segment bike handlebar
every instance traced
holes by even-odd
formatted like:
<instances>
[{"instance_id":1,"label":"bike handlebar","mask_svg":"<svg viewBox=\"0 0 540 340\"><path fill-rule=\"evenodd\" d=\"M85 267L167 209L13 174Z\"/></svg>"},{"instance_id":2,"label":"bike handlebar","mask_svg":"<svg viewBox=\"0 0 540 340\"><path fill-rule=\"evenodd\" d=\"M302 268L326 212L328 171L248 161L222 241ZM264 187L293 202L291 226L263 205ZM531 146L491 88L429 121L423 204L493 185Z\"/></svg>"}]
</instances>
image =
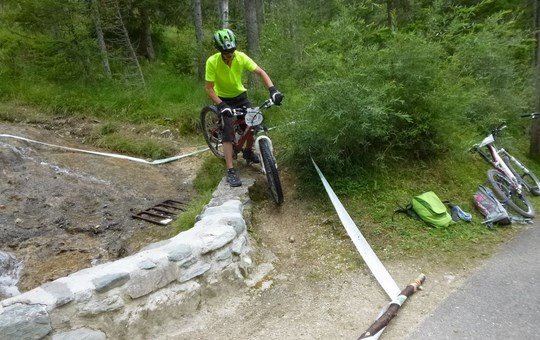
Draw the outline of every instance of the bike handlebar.
<instances>
[{"instance_id":1,"label":"bike handlebar","mask_svg":"<svg viewBox=\"0 0 540 340\"><path fill-rule=\"evenodd\" d=\"M267 99L265 102L258 107L254 107L253 109L261 111L260 110L266 109L276 104L271 100L273 99ZM237 116L246 114L248 108L237 108L232 110L234 115Z\"/></svg>"},{"instance_id":2,"label":"bike handlebar","mask_svg":"<svg viewBox=\"0 0 540 340\"><path fill-rule=\"evenodd\" d=\"M495 135L496 135L506 128L507 127L505 122L502 123L494 129L492 130L492 134Z\"/></svg>"},{"instance_id":3,"label":"bike handlebar","mask_svg":"<svg viewBox=\"0 0 540 340\"><path fill-rule=\"evenodd\" d=\"M535 119L540 117L540 113L534 112L533 113L525 114L524 114L519 117L526 118Z\"/></svg>"}]
</instances>

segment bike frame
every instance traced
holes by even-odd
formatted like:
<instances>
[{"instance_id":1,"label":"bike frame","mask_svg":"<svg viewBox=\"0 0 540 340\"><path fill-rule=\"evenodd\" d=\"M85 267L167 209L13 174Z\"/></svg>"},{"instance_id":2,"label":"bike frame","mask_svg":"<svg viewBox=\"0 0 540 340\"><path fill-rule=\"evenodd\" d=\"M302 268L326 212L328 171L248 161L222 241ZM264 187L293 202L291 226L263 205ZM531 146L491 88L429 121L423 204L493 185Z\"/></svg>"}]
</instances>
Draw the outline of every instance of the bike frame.
<instances>
[{"instance_id":1,"label":"bike frame","mask_svg":"<svg viewBox=\"0 0 540 340\"><path fill-rule=\"evenodd\" d=\"M242 134L238 140L233 142L233 149L235 154L237 154L242 151L243 147L247 141L249 137L253 137L254 133L253 131L253 127L247 125ZM236 135L236 132L237 128L240 128L241 123L245 123L244 119L236 119L233 124L234 130Z\"/></svg>"},{"instance_id":2,"label":"bike frame","mask_svg":"<svg viewBox=\"0 0 540 340\"><path fill-rule=\"evenodd\" d=\"M522 186L520 182L503 160L500 154L505 154L510 156L514 161L515 159L511 156L503 149L498 149L494 144L495 140L493 134L491 134L483 140L477 147L477 152L490 164L496 169L505 175L509 179L511 183L513 188L520 194L522 193ZM482 149L484 147L488 149L491 159ZM521 165L517 160L516 160L517 164Z\"/></svg>"},{"instance_id":3,"label":"bike frame","mask_svg":"<svg viewBox=\"0 0 540 340\"><path fill-rule=\"evenodd\" d=\"M235 134L237 130L243 124L247 124L242 134L239 139L233 142L233 149L235 155L239 153L243 148L249 138L253 138L257 136L256 140L254 141L255 149L255 153L261 158L261 153L259 149L259 142L261 138L267 139L270 145L270 151L272 151L272 157L274 153L272 141L266 134L261 134L261 132L265 132L268 130L262 125L249 126L246 122L244 118L239 118L238 117L246 114L246 109L233 109L234 116L238 118L235 119L233 123ZM259 107L254 108L255 110L260 111L269 107L274 104L267 101ZM262 163L261 162L261 166L264 172L266 172Z\"/></svg>"}]
</instances>

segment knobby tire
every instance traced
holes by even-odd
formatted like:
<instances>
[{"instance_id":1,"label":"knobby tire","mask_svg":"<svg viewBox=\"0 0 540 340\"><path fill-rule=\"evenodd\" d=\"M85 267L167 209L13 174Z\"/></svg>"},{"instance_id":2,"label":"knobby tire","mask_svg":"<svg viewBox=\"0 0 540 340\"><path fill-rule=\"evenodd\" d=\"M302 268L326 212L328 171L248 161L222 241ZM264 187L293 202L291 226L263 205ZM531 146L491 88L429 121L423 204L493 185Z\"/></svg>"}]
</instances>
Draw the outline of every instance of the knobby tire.
<instances>
[{"instance_id":1,"label":"knobby tire","mask_svg":"<svg viewBox=\"0 0 540 340\"><path fill-rule=\"evenodd\" d=\"M512 187L510 180L498 170L490 169L492 170L488 170L488 179L495 193L504 205L506 204L519 214L527 218L533 218L535 214L531 203L523 193L519 194Z\"/></svg>"},{"instance_id":2,"label":"knobby tire","mask_svg":"<svg viewBox=\"0 0 540 340\"><path fill-rule=\"evenodd\" d=\"M222 134L223 136L221 119L220 115L214 107L208 106L201 111L200 117L203 134L209 148L215 156L221 159L224 159L224 155L222 145Z\"/></svg>"},{"instance_id":3,"label":"knobby tire","mask_svg":"<svg viewBox=\"0 0 540 340\"><path fill-rule=\"evenodd\" d=\"M528 169L520 169L524 172L521 176L512 165L509 157L504 155L503 160L513 173L521 182L524 187L532 194L535 196L540 196L540 182L535 174Z\"/></svg>"},{"instance_id":4,"label":"knobby tire","mask_svg":"<svg viewBox=\"0 0 540 340\"><path fill-rule=\"evenodd\" d=\"M259 142L259 147L266 174L267 180L269 186L270 192L274 200L279 206L283 201L283 194L280 180L279 175L277 168L276 163L272 154L268 140L262 138Z\"/></svg>"}]
</instances>

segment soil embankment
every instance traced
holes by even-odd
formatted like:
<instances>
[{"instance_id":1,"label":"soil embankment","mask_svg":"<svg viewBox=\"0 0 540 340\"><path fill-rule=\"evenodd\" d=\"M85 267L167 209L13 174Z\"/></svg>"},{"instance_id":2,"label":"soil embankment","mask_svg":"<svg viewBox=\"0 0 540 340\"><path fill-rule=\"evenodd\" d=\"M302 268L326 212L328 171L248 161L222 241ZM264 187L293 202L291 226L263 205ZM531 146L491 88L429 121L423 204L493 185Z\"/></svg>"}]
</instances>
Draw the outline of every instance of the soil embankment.
<instances>
[{"instance_id":1,"label":"soil embankment","mask_svg":"<svg viewBox=\"0 0 540 340\"><path fill-rule=\"evenodd\" d=\"M43 283L95 264L119 258L133 253L146 244L172 236L171 229L132 218L132 214L148 208L167 199L173 199L188 203L192 196L192 181L200 163L197 157L157 166L58 149L8 138L0 138L0 250L14 255L23 264L19 285L21 291L29 290ZM82 144L70 133L68 137L62 132L74 127L63 126L57 130L22 124L0 124L0 131L4 134L15 135L54 144L83 149L94 149Z\"/></svg>"}]
</instances>

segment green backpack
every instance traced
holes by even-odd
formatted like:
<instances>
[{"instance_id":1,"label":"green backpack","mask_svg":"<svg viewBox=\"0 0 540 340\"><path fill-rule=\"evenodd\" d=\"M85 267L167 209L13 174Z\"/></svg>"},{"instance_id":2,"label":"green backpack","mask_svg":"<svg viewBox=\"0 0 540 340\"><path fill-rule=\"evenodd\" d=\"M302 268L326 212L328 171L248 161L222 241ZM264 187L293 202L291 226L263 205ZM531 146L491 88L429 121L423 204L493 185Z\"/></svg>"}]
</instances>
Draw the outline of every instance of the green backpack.
<instances>
[{"instance_id":1,"label":"green backpack","mask_svg":"<svg viewBox=\"0 0 540 340\"><path fill-rule=\"evenodd\" d=\"M446 227L454 223L450 214L449 214L445 205L434 192L430 191L413 197L410 204L407 207L396 210L395 213L400 212L406 213L410 216L416 217L422 220L432 227L438 228Z\"/></svg>"}]
</instances>

